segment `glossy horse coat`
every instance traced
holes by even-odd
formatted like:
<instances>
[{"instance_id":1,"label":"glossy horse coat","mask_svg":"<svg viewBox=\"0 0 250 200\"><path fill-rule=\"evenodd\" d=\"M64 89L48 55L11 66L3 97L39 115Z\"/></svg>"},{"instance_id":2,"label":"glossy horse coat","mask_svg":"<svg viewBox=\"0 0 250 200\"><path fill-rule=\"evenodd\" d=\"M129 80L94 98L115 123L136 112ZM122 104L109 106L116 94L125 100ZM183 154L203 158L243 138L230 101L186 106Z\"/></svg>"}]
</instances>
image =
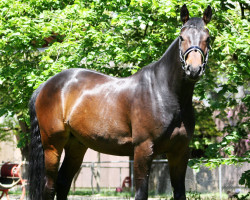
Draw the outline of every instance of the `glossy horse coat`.
<instances>
[{"instance_id":1,"label":"glossy horse coat","mask_svg":"<svg viewBox=\"0 0 250 200\"><path fill-rule=\"evenodd\" d=\"M115 78L94 71L83 69L72 69L66 70L52 77L35 91L30 101L31 127L32 136L31 141L31 151L29 175L30 185L30 199L35 200L52 200L56 194L58 200L66 200L73 177L80 167L87 147L103 153L125 156L134 156L134 166L136 191L135 200L144 200L148 199L148 182L151 163L154 157L158 154L166 153L169 161L171 181L174 191L174 199L185 199L185 175L189 154L188 145L194 131L195 124L192 103L192 96L195 83L204 72L205 62L204 57L208 56L209 47L208 42L209 34L205 26L211 19L211 8L209 7L205 10L203 18L190 18L185 4L181 10L181 17L184 24L179 37L172 43L160 60L144 68L132 76L125 78ZM65 157L63 163L58 172L59 162L63 148L65 152Z\"/></svg>"}]
</instances>

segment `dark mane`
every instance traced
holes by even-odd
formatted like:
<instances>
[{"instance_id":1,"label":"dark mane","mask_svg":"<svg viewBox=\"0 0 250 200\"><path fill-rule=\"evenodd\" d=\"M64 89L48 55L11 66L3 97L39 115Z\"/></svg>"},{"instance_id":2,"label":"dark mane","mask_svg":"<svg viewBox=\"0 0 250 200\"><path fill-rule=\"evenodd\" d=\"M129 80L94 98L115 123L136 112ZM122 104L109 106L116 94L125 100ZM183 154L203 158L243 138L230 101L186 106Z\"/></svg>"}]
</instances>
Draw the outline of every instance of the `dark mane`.
<instances>
[{"instance_id":1,"label":"dark mane","mask_svg":"<svg viewBox=\"0 0 250 200\"><path fill-rule=\"evenodd\" d=\"M176 62L180 65L178 54L175 53L178 52L179 45L178 42L178 36L170 45L162 56L156 61L155 61L152 63L141 68L136 74L148 71L149 70L153 70L162 63L167 64L167 66L170 59L171 61L171 63Z\"/></svg>"}]
</instances>

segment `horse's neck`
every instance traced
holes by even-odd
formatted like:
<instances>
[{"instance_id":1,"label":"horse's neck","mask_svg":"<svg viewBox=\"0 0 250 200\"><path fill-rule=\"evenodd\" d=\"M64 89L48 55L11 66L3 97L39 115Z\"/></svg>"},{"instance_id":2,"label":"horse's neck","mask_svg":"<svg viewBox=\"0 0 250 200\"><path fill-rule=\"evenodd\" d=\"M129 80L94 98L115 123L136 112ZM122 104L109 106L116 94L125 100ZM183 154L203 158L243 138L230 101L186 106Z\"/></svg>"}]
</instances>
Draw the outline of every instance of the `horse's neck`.
<instances>
[{"instance_id":1,"label":"horse's neck","mask_svg":"<svg viewBox=\"0 0 250 200\"><path fill-rule=\"evenodd\" d=\"M179 42L178 38L173 41L173 42L164 54L161 59L157 62L156 63L154 67L156 78L156 79L162 87L166 87L168 91L172 92L177 98L179 102L181 107L185 107L190 105L192 104L192 100L194 85L194 83L186 79L184 73L185 73L183 69L182 68L179 55Z\"/></svg>"}]
</instances>

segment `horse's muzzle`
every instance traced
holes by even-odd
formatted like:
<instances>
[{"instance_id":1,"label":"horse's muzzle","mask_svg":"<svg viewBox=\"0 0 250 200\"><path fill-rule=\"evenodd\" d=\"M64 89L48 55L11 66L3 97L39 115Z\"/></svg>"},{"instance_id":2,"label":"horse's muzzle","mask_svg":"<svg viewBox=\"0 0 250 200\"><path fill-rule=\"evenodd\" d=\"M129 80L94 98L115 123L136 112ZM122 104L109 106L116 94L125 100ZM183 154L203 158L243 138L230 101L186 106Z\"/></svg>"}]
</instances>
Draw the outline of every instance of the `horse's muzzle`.
<instances>
[{"instance_id":1,"label":"horse's muzzle","mask_svg":"<svg viewBox=\"0 0 250 200\"><path fill-rule=\"evenodd\" d=\"M203 73L204 72L203 67L202 65L196 66L198 67L194 67L191 65L186 65L185 68L185 72L189 79L194 80L198 80L199 78Z\"/></svg>"}]
</instances>

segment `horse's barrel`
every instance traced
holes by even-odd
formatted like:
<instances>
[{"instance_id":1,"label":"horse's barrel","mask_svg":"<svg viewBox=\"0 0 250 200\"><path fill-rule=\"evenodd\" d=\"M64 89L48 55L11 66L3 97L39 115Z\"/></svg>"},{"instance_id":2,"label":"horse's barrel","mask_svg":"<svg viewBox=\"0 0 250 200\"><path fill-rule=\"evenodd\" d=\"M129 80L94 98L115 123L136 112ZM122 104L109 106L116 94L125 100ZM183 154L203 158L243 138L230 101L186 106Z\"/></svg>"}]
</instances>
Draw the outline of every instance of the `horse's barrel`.
<instances>
[{"instance_id":1,"label":"horse's barrel","mask_svg":"<svg viewBox=\"0 0 250 200\"><path fill-rule=\"evenodd\" d=\"M19 174L18 164L15 164L7 162L8 163L4 163L1 168L1 177L19 177L18 172Z\"/></svg>"}]
</instances>

